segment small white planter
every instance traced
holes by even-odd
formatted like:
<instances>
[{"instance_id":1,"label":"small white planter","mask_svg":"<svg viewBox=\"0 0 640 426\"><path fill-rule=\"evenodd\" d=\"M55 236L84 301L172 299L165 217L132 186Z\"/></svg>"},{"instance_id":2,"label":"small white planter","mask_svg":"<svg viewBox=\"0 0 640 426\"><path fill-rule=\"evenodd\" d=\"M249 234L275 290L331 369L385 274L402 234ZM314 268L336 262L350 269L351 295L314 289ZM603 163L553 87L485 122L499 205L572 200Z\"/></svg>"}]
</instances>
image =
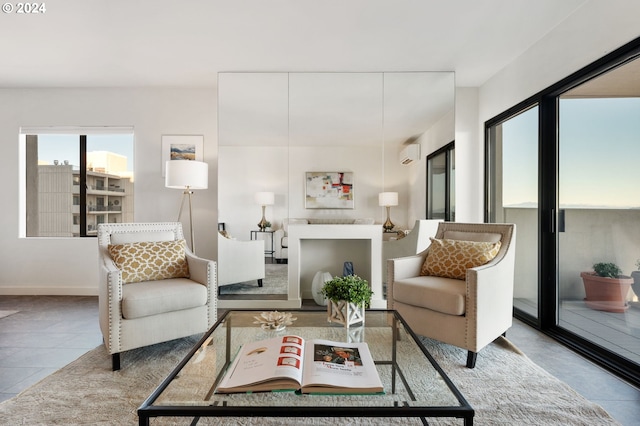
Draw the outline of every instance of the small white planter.
<instances>
[{"instance_id":1,"label":"small white planter","mask_svg":"<svg viewBox=\"0 0 640 426\"><path fill-rule=\"evenodd\" d=\"M364 325L365 321L365 308L364 304L358 305L344 301L337 301L329 300L327 305L328 319L329 322L334 322L342 324L347 328L351 325L361 323Z\"/></svg>"}]
</instances>

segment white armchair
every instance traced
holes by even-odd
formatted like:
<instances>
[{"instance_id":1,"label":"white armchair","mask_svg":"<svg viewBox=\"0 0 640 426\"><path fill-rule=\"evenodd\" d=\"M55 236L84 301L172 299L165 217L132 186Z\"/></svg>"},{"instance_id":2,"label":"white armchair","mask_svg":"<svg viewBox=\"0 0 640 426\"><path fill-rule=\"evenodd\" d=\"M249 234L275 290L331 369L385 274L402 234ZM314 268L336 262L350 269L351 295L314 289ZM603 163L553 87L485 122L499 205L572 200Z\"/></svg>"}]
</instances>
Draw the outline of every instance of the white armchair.
<instances>
[{"instance_id":1,"label":"white armchair","mask_svg":"<svg viewBox=\"0 0 640 426\"><path fill-rule=\"evenodd\" d=\"M204 332L214 324L217 318L216 277L216 262L197 257L179 240L184 240L181 223L122 223L118 224L99 224L98 229L99 263L99 319L105 345L112 358L113 371L120 369L120 353L129 350ZM155 275L134 266L143 251L155 258L159 265L155 274L161 278L144 280ZM174 256L170 261L168 253ZM185 257L188 270L184 266ZM181 267L175 268L177 262Z\"/></svg>"},{"instance_id":2,"label":"white armchair","mask_svg":"<svg viewBox=\"0 0 640 426\"><path fill-rule=\"evenodd\" d=\"M388 260L388 279L387 300L388 308L397 310L417 334L432 338L468 350L467 367L474 368L478 351L511 328L512 322L516 229L514 224L473 224L441 222L435 237L439 240L454 240L468 247L481 245L467 242L486 243L487 248L493 244L487 259L496 254L488 263L466 269L464 262L456 264L455 257L445 255L446 251L434 246L435 242L426 250L418 255ZM446 268L456 269L461 275L459 279L442 276L447 275ZM430 269L438 269L437 273L426 274ZM436 259L436 249L441 253ZM433 256L428 256L433 249Z\"/></svg>"},{"instance_id":3,"label":"white armchair","mask_svg":"<svg viewBox=\"0 0 640 426\"><path fill-rule=\"evenodd\" d=\"M218 292L221 286L250 281L257 280L258 286L262 288L265 275L265 250L264 241L260 240L244 241L236 240L225 237L218 232Z\"/></svg>"}]
</instances>

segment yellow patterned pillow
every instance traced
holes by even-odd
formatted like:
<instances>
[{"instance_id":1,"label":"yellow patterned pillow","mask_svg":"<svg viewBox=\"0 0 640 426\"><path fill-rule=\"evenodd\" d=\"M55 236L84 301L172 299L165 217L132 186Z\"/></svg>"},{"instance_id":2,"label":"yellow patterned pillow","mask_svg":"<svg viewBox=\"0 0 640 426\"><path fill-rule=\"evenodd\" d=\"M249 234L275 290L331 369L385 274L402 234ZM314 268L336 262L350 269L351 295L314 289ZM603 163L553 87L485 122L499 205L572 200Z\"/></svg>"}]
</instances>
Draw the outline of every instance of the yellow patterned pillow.
<instances>
[{"instance_id":1,"label":"yellow patterned pillow","mask_svg":"<svg viewBox=\"0 0 640 426\"><path fill-rule=\"evenodd\" d=\"M172 278L189 277L188 264L185 255L185 240L176 241L142 242L112 245L108 245L108 251L115 264L122 272L123 284Z\"/></svg>"},{"instance_id":2,"label":"yellow patterned pillow","mask_svg":"<svg viewBox=\"0 0 640 426\"><path fill-rule=\"evenodd\" d=\"M472 268L486 264L494 258L500 250L501 242L479 242L431 238L431 244L424 263L421 269L421 275L437 276L464 280L466 277L466 270Z\"/></svg>"}]
</instances>

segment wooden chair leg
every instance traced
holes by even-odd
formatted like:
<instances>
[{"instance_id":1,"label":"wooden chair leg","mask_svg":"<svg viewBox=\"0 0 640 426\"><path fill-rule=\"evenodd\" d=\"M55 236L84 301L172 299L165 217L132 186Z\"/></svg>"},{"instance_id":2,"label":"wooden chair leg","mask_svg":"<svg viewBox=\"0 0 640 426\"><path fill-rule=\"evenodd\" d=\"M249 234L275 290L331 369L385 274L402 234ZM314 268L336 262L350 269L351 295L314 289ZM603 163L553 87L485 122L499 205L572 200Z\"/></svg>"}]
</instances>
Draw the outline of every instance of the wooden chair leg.
<instances>
[{"instance_id":1,"label":"wooden chair leg","mask_svg":"<svg viewBox=\"0 0 640 426\"><path fill-rule=\"evenodd\" d=\"M120 362L120 353L116 353L112 354L112 371L115 371L120 370L121 367Z\"/></svg>"},{"instance_id":2,"label":"wooden chair leg","mask_svg":"<svg viewBox=\"0 0 640 426\"><path fill-rule=\"evenodd\" d=\"M471 369L475 367L477 357L477 353L470 351L469 352L468 350L466 367Z\"/></svg>"}]
</instances>

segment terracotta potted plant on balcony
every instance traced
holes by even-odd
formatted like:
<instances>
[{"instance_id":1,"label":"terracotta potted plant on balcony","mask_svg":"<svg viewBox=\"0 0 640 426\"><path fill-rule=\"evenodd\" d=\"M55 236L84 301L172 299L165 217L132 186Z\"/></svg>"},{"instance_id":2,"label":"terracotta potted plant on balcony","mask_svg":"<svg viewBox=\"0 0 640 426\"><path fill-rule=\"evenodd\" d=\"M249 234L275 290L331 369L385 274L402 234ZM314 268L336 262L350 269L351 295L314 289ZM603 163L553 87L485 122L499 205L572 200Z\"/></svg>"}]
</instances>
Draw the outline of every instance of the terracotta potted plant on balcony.
<instances>
[{"instance_id":1,"label":"terracotta potted plant on balcony","mask_svg":"<svg viewBox=\"0 0 640 426\"><path fill-rule=\"evenodd\" d=\"M602 263L593 264L593 272L582 272L581 276L583 280L586 296L585 301L586 305L592 309L618 313L624 312L628 309L627 296L631 285L634 281L631 277L623 275L619 267L613 263Z\"/></svg>"},{"instance_id":2,"label":"terracotta potted plant on balcony","mask_svg":"<svg viewBox=\"0 0 640 426\"><path fill-rule=\"evenodd\" d=\"M346 327L361 322L364 326L365 316L365 309L370 306L370 303L373 292L370 288L368 282L356 275L347 275L340 277L335 277L330 280L325 282L321 292L328 300L327 308L328 316L328 321L341 323Z\"/></svg>"}]
</instances>

